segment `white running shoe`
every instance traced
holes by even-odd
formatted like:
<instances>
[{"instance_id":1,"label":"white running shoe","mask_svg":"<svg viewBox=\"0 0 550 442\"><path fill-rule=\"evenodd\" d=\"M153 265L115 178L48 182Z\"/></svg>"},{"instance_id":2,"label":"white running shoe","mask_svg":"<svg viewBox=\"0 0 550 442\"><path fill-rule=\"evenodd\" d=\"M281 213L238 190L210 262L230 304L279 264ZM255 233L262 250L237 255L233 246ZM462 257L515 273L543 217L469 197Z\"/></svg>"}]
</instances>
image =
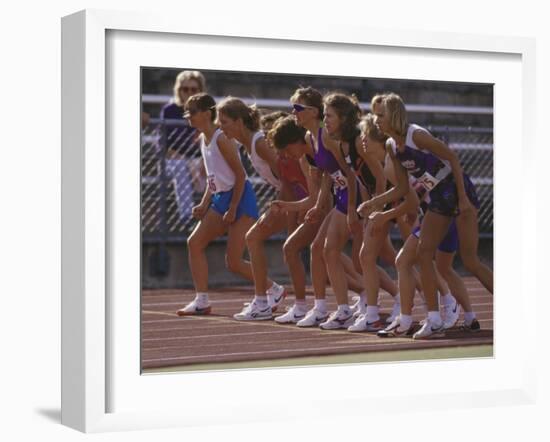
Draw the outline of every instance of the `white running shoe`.
<instances>
[{"instance_id":1,"label":"white running shoe","mask_svg":"<svg viewBox=\"0 0 550 442\"><path fill-rule=\"evenodd\" d=\"M452 304L442 306L443 312L443 319L444 329L449 329L455 326L458 321L460 312L460 305L456 301Z\"/></svg>"},{"instance_id":2,"label":"white running shoe","mask_svg":"<svg viewBox=\"0 0 550 442\"><path fill-rule=\"evenodd\" d=\"M414 327L412 321L409 328L405 329L401 327L400 316L396 316L398 317L388 326L383 330L378 331L377 336L382 337L393 337L410 336Z\"/></svg>"},{"instance_id":3,"label":"white running shoe","mask_svg":"<svg viewBox=\"0 0 550 442\"><path fill-rule=\"evenodd\" d=\"M389 324L393 323L395 319L399 316L400 312L400 303L397 299L394 303L392 310L389 317L386 319L386 323Z\"/></svg>"},{"instance_id":4,"label":"white running shoe","mask_svg":"<svg viewBox=\"0 0 550 442\"><path fill-rule=\"evenodd\" d=\"M354 319L351 310L348 310L343 312L336 311L331 314L326 321L319 324L319 327L324 330L329 330L345 328L346 329L353 323Z\"/></svg>"},{"instance_id":5,"label":"white running shoe","mask_svg":"<svg viewBox=\"0 0 550 442\"><path fill-rule=\"evenodd\" d=\"M361 315L366 313L366 309L367 307L365 302L362 302L360 298L359 297L356 301L350 308L355 318L359 317Z\"/></svg>"},{"instance_id":6,"label":"white running shoe","mask_svg":"<svg viewBox=\"0 0 550 442\"><path fill-rule=\"evenodd\" d=\"M305 318L307 312L300 308L295 304L285 313L279 316L275 317L275 322L282 324L294 323L295 324L301 320Z\"/></svg>"},{"instance_id":7,"label":"white running shoe","mask_svg":"<svg viewBox=\"0 0 550 442\"><path fill-rule=\"evenodd\" d=\"M270 289L266 292L268 300L268 304L272 307L272 312L276 312L280 303L287 297L287 292L284 286L277 284L274 290Z\"/></svg>"},{"instance_id":8,"label":"white running shoe","mask_svg":"<svg viewBox=\"0 0 550 442\"><path fill-rule=\"evenodd\" d=\"M259 306L259 304L255 302L252 302L244 308L240 313L233 315L234 319L241 321L252 321L267 320L272 319L272 312L271 308L268 304L263 308Z\"/></svg>"},{"instance_id":9,"label":"white running shoe","mask_svg":"<svg viewBox=\"0 0 550 442\"><path fill-rule=\"evenodd\" d=\"M190 316L207 315L211 313L211 306L209 305L203 306L199 304L196 298L188 304L183 308L178 310L177 313L178 316Z\"/></svg>"},{"instance_id":10,"label":"white running shoe","mask_svg":"<svg viewBox=\"0 0 550 442\"><path fill-rule=\"evenodd\" d=\"M445 336L445 333L443 321L439 324L435 324L428 318L425 322L421 329L413 335L413 339L417 340L418 339L427 339L440 338Z\"/></svg>"},{"instance_id":11,"label":"white running shoe","mask_svg":"<svg viewBox=\"0 0 550 442\"><path fill-rule=\"evenodd\" d=\"M375 321L369 322L366 314L362 314L356 318L354 323L347 328L348 331L353 332L360 332L364 331L371 332L376 332L384 328L384 326L381 320L379 319Z\"/></svg>"},{"instance_id":12,"label":"white running shoe","mask_svg":"<svg viewBox=\"0 0 550 442\"><path fill-rule=\"evenodd\" d=\"M314 308L307 312L305 318L297 322L297 327L312 327L317 326L321 323L327 320L328 316L328 312L323 312Z\"/></svg>"}]
</instances>

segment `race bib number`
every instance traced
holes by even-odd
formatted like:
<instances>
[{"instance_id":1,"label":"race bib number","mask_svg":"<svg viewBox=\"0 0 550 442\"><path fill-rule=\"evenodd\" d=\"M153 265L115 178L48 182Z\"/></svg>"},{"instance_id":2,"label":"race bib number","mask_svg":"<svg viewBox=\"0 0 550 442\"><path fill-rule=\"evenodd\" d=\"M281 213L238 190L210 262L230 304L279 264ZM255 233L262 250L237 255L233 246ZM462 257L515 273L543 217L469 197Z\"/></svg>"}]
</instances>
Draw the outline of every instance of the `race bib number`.
<instances>
[{"instance_id":1,"label":"race bib number","mask_svg":"<svg viewBox=\"0 0 550 442\"><path fill-rule=\"evenodd\" d=\"M336 189L343 189L347 187L347 180L340 170L338 170L330 174L332 178Z\"/></svg>"},{"instance_id":2,"label":"race bib number","mask_svg":"<svg viewBox=\"0 0 550 442\"><path fill-rule=\"evenodd\" d=\"M427 172L426 171L423 175L418 178L417 177L417 182L423 185L424 187L427 191L431 191L440 181Z\"/></svg>"},{"instance_id":3,"label":"race bib number","mask_svg":"<svg viewBox=\"0 0 550 442\"><path fill-rule=\"evenodd\" d=\"M214 175L209 175L207 178L207 182L209 191L212 193L216 193L216 190L215 179Z\"/></svg>"}]
</instances>

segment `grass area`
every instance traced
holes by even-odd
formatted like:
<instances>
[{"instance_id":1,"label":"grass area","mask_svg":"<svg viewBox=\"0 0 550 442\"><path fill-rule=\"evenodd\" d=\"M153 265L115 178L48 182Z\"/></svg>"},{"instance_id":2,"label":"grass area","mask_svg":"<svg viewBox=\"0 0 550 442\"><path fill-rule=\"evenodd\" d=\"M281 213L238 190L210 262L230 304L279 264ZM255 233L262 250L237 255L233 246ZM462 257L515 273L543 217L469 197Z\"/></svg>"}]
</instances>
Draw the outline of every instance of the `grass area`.
<instances>
[{"instance_id":1,"label":"grass area","mask_svg":"<svg viewBox=\"0 0 550 442\"><path fill-rule=\"evenodd\" d=\"M493 357L493 345L481 345L479 346L470 346L432 349L391 351L358 353L339 355L276 359L256 361L233 362L206 364L197 364L144 370L142 374L147 374L210 370L213 371L239 369L289 367L319 365L344 364L413 361L424 360Z\"/></svg>"}]
</instances>

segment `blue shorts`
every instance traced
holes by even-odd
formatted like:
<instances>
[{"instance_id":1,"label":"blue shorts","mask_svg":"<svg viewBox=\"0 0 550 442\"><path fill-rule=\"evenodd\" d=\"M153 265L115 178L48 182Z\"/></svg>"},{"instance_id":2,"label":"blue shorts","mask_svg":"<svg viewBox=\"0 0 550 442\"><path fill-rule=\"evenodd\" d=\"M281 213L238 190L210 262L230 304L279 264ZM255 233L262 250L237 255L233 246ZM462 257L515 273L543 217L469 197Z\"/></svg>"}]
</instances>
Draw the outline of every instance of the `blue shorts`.
<instances>
[{"instance_id":1,"label":"blue shorts","mask_svg":"<svg viewBox=\"0 0 550 442\"><path fill-rule=\"evenodd\" d=\"M246 215L256 220L259 218L259 214L257 205L256 196L250 182L246 180L243 192L236 211L236 220L240 218L242 215ZM212 195L210 207L215 211L223 216L229 208L231 201L233 189L225 192L219 192Z\"/></svg>"},{"instance_id":2,"label":"blue shorts","mask_svg":"<svg viewBox=\"0 0 550 442\"><path fill-rule=\"evenodd\" d=\"M459 215L458 202L458 195L455 181L451 173L447 178L442 181L434 188L429 192L430 202L428 206L428 210L449 217L455 217ZM479 210L480 205L475 188L468 175L464 174L463 177L466 194L472 204Z\"/></svg>"},{"instance_id":3,"label":"blue shorts","mask_svg":"<svg viewBox=\"0 0 550 442\"><path fill-rule=\"evenodd\" d=\"M458 234L454 218L445 236L438 246L438 250L442 252L449 253L455 253L458 249ZM414 229L412 233L416 238L420 238L420 233L421 227L419 226Z\"/></svg>"}]
</instances>

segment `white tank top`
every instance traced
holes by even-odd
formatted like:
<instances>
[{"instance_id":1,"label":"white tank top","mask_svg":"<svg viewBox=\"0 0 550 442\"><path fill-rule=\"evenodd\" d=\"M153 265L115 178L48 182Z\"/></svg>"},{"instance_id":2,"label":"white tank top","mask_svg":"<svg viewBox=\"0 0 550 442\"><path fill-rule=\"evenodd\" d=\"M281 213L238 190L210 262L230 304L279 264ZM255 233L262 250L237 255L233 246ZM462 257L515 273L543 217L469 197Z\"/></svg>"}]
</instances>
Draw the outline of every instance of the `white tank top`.
<instances>
[{"instance_id":1,"label":"white tank top","mask_svg":"<svg viewBox=\"0 0 550 442\"><path fill-rule=\"evenodd\" d=\"M256 141L265 136L260 130L253 135L251 145L251 152L249 155L252 164L258 174L268 183L274 187L279 190L281 186L280 181L276 178L271 169L268 163L257 154L256 149Z\"/></svg>"},{"instance_id":2,"label":"white tank top","mask_svg":"<svg viewBox=\"0 0 550 442\"><path fill-rule=\"evenodd\" d=\"M218 128L213 135L209 144L207 146L204 134L200 134L200 146L207 176L207 184L211 193L215 193L229 191L234 187L235 181L235 175L220 151L217 140L221 133L223 132ZM237 150L237 146L235 146L235 150Z\"/></svg>"}]
</instances>

